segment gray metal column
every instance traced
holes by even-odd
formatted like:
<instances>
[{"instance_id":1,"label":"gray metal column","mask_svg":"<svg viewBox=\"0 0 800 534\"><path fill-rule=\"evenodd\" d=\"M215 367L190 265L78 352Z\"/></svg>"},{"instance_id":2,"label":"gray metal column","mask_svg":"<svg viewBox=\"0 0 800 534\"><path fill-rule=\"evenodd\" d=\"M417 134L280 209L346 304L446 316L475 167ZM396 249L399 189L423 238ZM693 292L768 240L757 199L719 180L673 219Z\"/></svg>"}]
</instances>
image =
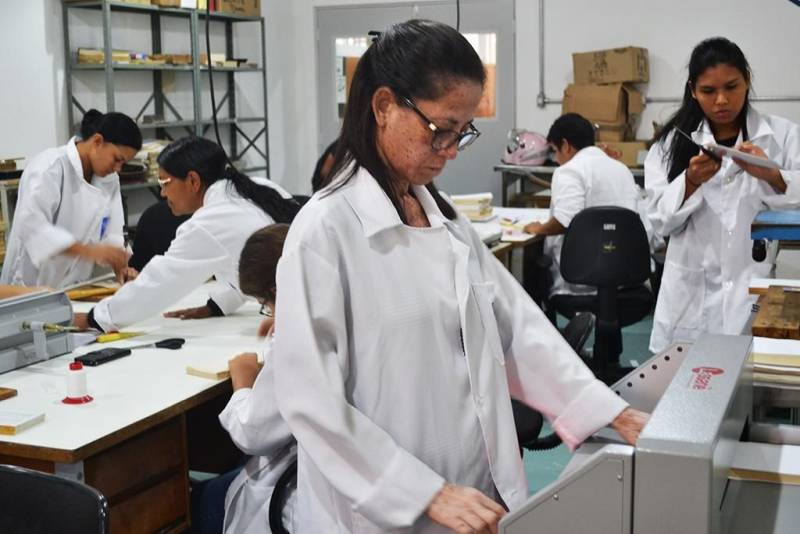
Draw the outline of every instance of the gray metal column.
<instances>
[{"instance_id":1,"label":"gray metal column","mask_svg":"<svg viewBox=\"0 0 800 534\"><path fill-rule=\"evenodd\" d=\"M265 21L262 16L259 21L260 26L262 50L262 59L261 63L262 75L262 86L264 126L265 130L264 135L265 173L266 178L270 178L269 143L269 132L268 128L269 124L268 113L267 76L267 55L266 46Z\"/></svg>"},{"instance_id":2,"label":"gray metal column","mask_svg":"<svg viewBox=\"0 0 800 534\"><path fill-rule=\"evenodd\" d=\"M106 96L106 112L115 111L114 76L112 53L113 49L111 39L111 9L110 0L103 0L102 7L103 31L104 55L105 82Z\"/></svg>"},{"instance_id":3,"label":"gray metal column","mask_svg":"<svg viewBox=\"0 0 800 534\"><path fill-rule=\"evenodd\" d=\"M163 72L154 68L153 73L153 96L154 112L157 117L161 117L165 121L163 90ZM162 53L160 14L154 13L150 15L152 54L158 54ZM163 128L157 128L154 133L156 138L165 138L165 132Z\"/></svg>"},{"instance_id":4,"label":"gray metal column","mask_svg":"<svg viewBox=\"0 0 800 534\"><path fill-rule=\"evenodd\" d=\"M236 98L235 73L233 70L226 73L229 118L235 120L236 114ZM224 22L225 28L226 58L234 58L233 28L233 23L229 20ZM231 161L236 162L238 157L237 150L237 131L235 127L235 123L229 125L229 152Z\"/></svg>"},{"instance_id":5,"label":"gray metal column","mask_svg":"<svg viewBox=\"0 0 800 534\"><path fill-rule=\"evenodd\" d=\"M64 41L65 75L65 83L67 104L68 122L68 135L72 136L75 122L74 122L72 76L72 64L71 47L69 31L69 10L67 4L62 0L62 17Z\"/></svg>"}]
</instances>

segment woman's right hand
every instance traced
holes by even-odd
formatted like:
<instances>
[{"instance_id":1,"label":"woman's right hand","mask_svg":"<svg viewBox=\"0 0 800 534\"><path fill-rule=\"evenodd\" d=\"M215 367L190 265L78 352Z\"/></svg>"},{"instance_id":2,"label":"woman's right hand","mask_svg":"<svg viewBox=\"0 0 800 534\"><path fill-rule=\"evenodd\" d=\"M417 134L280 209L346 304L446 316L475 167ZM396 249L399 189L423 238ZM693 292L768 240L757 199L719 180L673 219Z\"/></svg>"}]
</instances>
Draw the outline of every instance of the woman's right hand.
<instances>
[{"instance_id":1,"label":"woman's right hand","mask_svg":"<svg viewBox=\"0 0 800 534\"><path fill-rule=\"evenodd\" d=\"M115 273L120 273L127 267L128 257L128 253L125 249L111 245L103 244L83 244L79 245L74 245L71 248L77 247L77 255L87 260L100 265L111 267Z\"/></svg>"},{"instance_id":2,"label":"woman's right hand","mask_svg":"<svg viewBox=\"0 0 800 534\"><path fill-rule=\"evenodd\" d=\"M720 169L721 163L708 156L708 155L702 152L696 156L692 157L686 170L686 178L693 186L698 187L712 178Z\"/></svg>"},{"instance_id":3,"label":"woman's right hand","mask_svg":"<svg viewBox=\"0 0 800 534\"><path fill-rule=\"evenodd\" d=\"M474 488L449 484L445 484L429 505L426 512L427 516L435 522L458 533L496 534L498 521L507 513L503 507Z\"/></svg>"},{"instance_id":4,"label":"woman's right hand","mask_svg":"<svg viewBox=\"0 0 800 534\"><path fill-rule=\"evenodd\" d=\"M244 388L252 388L261 367L258 363L257 355L254 353L243 353L238 355L229 361L229 369L232 382L232 386L234 391Z\"/></svg>"}]
</instances>

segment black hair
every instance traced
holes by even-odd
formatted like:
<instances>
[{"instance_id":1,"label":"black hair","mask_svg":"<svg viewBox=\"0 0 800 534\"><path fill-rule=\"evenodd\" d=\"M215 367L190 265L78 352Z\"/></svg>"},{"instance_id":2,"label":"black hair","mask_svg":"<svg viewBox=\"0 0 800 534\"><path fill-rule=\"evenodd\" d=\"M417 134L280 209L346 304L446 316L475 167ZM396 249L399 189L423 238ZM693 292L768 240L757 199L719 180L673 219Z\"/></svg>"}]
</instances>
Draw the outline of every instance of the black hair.
<instances>
[{"instance_id":1,"label":"black hair","mask_svg":"<svg viewBox=\"0 0 800 534\"><path fill-rule=\"evenodd\" d=\"M330 179L333 177L330 169L327 175L323 176L322 172L326 161L330 157L335 157L338 141L338 139L327 146L323 153L318 160L315 167L312 178L312 192L316 192L323 188L330 183Z\"/></svg>"},{"instance_id":2,"label":"black hair","mask_svg":"<svg viewBox=\"0 0 800 534\"><path fill-rule=\"evenodd\" d=\"M258 230L249 237L245 243L240 254L239 263L239 287L243 294L262 299L267 303L274 304L276 297L275 292L277 267L289 228L288 224L273 224Z\"/></svg>"},{"instance_id":3,"label":"black hair","mask_svg":"<svg viewBox=\"0 0 800 534\"><path fill-rule=\"evenodd\" d=\"M594 145L595 141L595 130L592 124L584 117L576 113L568 113L557 118L551 126L547 135L547 142L559 148L565 139L572 147L578 150Z\"/></svg>"},{"instance_id":4,"label":"black hair","mask_svg":"<svg viewBox=\"0 0 800 534\"><path fill-rule=\"evenodd\" d=\"M378 36L358 62L351 85L334 163L330 173L333 178L352 165L352 170L335 186L334 190L345 185L362 166L372 175L390 199L403 222L407 221L387 168L380 156L376 144L376 122L372 108L372 96L381 87L389 87L397 96L411 99L434 100L440 98L453 82L471 81L483 86L487 77L480 58L468 41L455 29L442 23L416 19L392 25ZM432 181L426 186L445 217L451 220L456 218L456 212L441 196Z\"/></svg>"},{"instance_id":5,"label":"black hair","mask_svg":"<svg viewBox=\"0 0 800 534\"><path fill-rule=\"evenodd\" d=\"M101 135L105 142L132 148L138 151L142 148L142 135L134 120L124 114L116 112L111 112L104 114L95 109L91 109L85 113L81 122L79 134L82 140L87 140L96 133Z\"/></svg>"},{"instance_id":6,"label":"black hair","mask_svg":"<svg viewBox=\"0 0 800 534\"><path fill-rule=\"evenodd\" d=\"M704 113L691 93L699 77L708 69L723 63L739 70L748 85L748 90L742 110L737 118L744 140L748 139L746 119L749 110L750 84L752 77L750 66L741 49L733 42L723 37L713 37L700 42L691 53L688 69L688 78L685 85L681 107L667 122L654 141L666 142L667 137L676 127L689 134L697 129L704 118ZM664 162L669 164L668 181L672 182L675 178L687 169L690 159L698 154L697 147L681 135L673 135L669 148L665 153Z\"/></svg>"},{"instance_id":7,"label":"black hair","mask_svg":"<svg viewBox=\"0 0 800 534\"><path fill-rule=\"evenodd\" d=\"M217 143L201 137L189 136L177 140L168 145L159 155L158 164L170 175L180 179L185 179L191 171L196 171L206 189L219 180L223 179L228 180L240 196L253 202L277 222L290 223L299 210L299 205L292 199L285 199L276 189L258 184L242 173L227 165L227 159L224 151Z\"/></svg>"}]
</instances>

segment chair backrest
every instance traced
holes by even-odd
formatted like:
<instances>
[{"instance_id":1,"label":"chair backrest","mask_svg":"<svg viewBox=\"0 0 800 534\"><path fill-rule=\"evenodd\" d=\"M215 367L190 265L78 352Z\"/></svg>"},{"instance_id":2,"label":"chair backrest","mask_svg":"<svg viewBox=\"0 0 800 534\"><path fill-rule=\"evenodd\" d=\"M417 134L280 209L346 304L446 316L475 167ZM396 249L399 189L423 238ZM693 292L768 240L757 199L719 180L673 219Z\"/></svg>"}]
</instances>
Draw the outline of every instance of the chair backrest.
<instances>
[{"instance_id":1,"label":"chair backrest","mask_svg":"<svg viewBox=\"0 0 800 534\"><path fill-rule=\"evenodd\" d=\"M105 534L108 530L108 505L104 496L95 489L83 484L54 475L9 465L0 465L0 533L47 534L57 532L61 534Z\"/></svg>"},{"instance_id":2,"label":"chair backrest","mask_svg":"<svg viewBox=\"0 0 800 534\"><path fill-rule=\"evenodd\" d=\"M594 328L596 320L594 314L590 312L580 312L575 315L564 328L561 333L564 338L578 355L581 355L585 345Z\"/></svg>"},{"instance_id":3,"label":"chair backrest","mask_svg":"<svg viewBox=\"0 0 800 534\"><path fill-rule=\"evenodd\" d=\"M562 248L560 269L565 280L571 283L582 284L598 287L614 287L642 284L650 275L650 253L647 235L639 216L635 211L613 206L601 206L584 209L575 216L566 231Z\"/></svg>"}]
</instances>

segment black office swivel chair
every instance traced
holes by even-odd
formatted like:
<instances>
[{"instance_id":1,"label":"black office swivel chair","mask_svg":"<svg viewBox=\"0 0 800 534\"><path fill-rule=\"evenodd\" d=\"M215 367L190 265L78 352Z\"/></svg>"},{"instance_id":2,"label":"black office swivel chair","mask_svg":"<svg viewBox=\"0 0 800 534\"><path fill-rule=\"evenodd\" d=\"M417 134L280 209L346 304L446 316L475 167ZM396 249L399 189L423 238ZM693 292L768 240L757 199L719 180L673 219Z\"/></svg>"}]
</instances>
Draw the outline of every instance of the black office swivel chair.
<instances>
[{"instance_id":1,"label":"black office swivel chair","mask_svg":"<svg viewBox=\"0 0 800 534\"><path fill-rule=\"evenodd\" d=\"M108 532L108 505L104 496L95 489L83 484L54 475L8 465L0 465L0 528L1 533L49 534L53 533L68 534L104 534Z\"/></svg>"},{"instance_id":2,"label":"black office swivel chair","mask_svg":"<svg viewBox=\"0 0 800 534\"><path fill-rule=\"evenodd\" d=\"M597 320L593 353L590 365L598 378L612 384L630 369L620 368L619 357L622 351L621 327L636 323L648 315L653 307L653 295L643 283L650 277L650 253L647 235L637 212L619 207L603 206L584 209L571 222L565 234L561 254L561 274L567 282L597 287L597 295L555 295L550 298L550 306L569 319L581 311L593 311Z\"/></svg>"},{"instance_id":3,"label":"black office swivel chair","mask_svg":"<svg viewBox=\"0 0 800 534\"><path fill-rule=\"evenodd\" d=\"M561 438L555 433L542 437L539 436L543 425L543 417L539 412L515 399L511 399L514 420L521 454L523 449L534 450L546 450L551 449L561 444ZM575 315L565 328L561 331L562 335L572 348L579 355L583 355L583 349L595 325L595 318L593 314L588 312L583 312Z\"/></svg>"}]
</instances>

